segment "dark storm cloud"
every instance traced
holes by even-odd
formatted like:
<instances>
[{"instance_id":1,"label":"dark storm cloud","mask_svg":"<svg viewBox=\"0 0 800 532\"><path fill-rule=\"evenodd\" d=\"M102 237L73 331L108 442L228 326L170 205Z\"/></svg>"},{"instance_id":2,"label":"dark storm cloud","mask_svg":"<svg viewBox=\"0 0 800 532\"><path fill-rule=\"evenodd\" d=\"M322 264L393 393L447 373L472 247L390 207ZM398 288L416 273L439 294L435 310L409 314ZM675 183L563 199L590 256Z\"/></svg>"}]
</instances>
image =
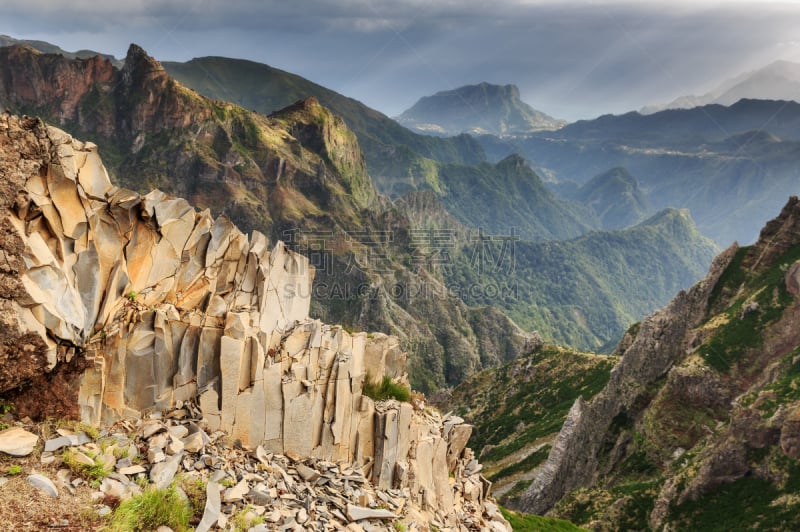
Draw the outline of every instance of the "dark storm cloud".
<instances>
[{"instance_id":1,"label":"dark storm cloud","mask_svg":"<svg viewBox=\"0 0 800 532\"><path fill-rule=\"evenodd\" d=\"M555 115L571 118L623 111L712 87L723 79L779 58L800 60L794 36L800 20L797 4L670 2L540 2L416 1L362 0L286 2L247 0L226 3L218 0L141 1L97 6L94 0L74 0L66 4L40 0L10 0L0 6L0 31L17 37L45 39L68 49L90 48L122 55L129 42L137 42L159 59L184 60L207 54L252 58L299 74L395 115L425 94L483 80L499 83L516 83L529 103Z\"/></svg>"}]
</instances>

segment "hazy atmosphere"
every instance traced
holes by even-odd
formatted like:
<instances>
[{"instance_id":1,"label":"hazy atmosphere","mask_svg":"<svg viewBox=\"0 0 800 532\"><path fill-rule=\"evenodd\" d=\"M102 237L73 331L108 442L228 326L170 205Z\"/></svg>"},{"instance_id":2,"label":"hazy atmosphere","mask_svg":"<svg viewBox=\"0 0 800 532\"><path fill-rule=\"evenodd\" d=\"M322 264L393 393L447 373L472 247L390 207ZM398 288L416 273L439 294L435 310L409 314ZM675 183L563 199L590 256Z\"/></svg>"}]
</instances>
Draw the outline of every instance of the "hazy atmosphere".
<instances>
[{"instance_id":1,"label":"hazy atmosphere","mask_svg":"<svg viewBox=\"0 0 800 532\"><path fill-rule=\"evenodd\" d=\"M390 115L397 115L423 95L479 81L518 84L524 100L554 116L570 120L622 112L692 93L701 93L746 70L759 68L777 59L800 60L800 46L796 31L800 21L800 5L796 2L609 2L501 1L488 4L481 2L312 0L303 2L191 0L96 4L86 0L64 3L41 0L4 2L0 32L17 38L47 40L68 50L91 49L123 57L128 44L135 41L160 60L184 60L209 55L247 58L290 71L357 99Z\"/></svg>"}]
</instances>

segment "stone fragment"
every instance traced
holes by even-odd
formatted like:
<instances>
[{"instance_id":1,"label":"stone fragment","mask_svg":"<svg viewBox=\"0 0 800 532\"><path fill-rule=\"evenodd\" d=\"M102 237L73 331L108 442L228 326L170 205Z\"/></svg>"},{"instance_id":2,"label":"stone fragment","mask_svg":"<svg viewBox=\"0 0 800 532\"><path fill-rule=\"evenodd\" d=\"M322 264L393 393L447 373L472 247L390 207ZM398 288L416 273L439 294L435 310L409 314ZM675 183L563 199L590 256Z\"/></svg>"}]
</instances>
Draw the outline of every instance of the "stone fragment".
<instances>
[{"instance_id":1,"label":"stone fragment","mask_svg":"<svg viewBox=\"0 0 800 532\"><path fill-rule=\"evenodd\" d=\"M167 445L166 450L167 454L172 455L176 454L182 451L185 447L184 443L180 440L171 440Z\"/></svg>"},{"instance_id":2,"label":"stone fragment","mask_svg":"<svg viewBox=\"0 0 800 532\"><path fill-rule=\"evenodd\" d=\"M262 506L266 506L270 504L273 499L266 492L253 488L248 492L247 496L255 505Z\"/></svg>"},{"instance_id":3,"label":"stone fragment","mask_svg":"<svg viewBox=\"0 0 800 532\"><path fill-rule=\"evenodd\" d=\"M58 497L58 491L54 483L48 478L40 474L32 474L27 477L27 482L32 486L42 491L48 495L55 498Z\"/></svg>"},{"instance_id":4,"label":"stone fragment","mask_svg":"<svg viewBox=\"0 0 800 532\"><path fill-rule=\"evenodd\" d=\"M168 433L172 439L181 439L185 437L188 433L188 428L183 425L176 425L168 428Z\"/></svg>"},{"instance_id":5,"label":"stone fragment","mask_svg":"<svg viewBox=\"0 0 800 532\"><path fill-rule=\"evenodd\" d=\"M17 457L27 456L32 453L38 441L38 436L20 427L13 427L0 432L0 451L9 455Z\"/></svg>"},{"instance_id":6,"label":"stone fragment","mask_svg":"<svg viewBox=\"0 0 800 532\"><path fill-rule=\"evenodd\" d=\"M64 447L67 447L72 445L70 438L66 436L60 436L60 437L48 440L45 442L44 451L47 452L52 452L60 449Z\"/></svg>"},{"instance_id":7,"label":"stone fragment","mask_svg":"<svg viewBox=\"0 0 800 532\"><path fill-rule=\"evenodd\" d=\"M148 439L155 434L162 431L167 428L159 421L149 421L140 428L140 432L143 438Z\"/></svg>"},{"instance_id":8,"label":"stone fragment","mask_svg":"<svg viewBox=\"0 0 800 532\"><path fill-rule=\"evenodd\" d=\"M96 464L95 460L84 453L79 451L75 451L71 453L70 458L72 460L77 464L86 466L91 467L95 466Z\"/></svg>"},{"instance_id":9,"label":"stone fragment","mask_svg":"<svg viewBox=\"0 0 800 532\"><path fill-rule=\"evenodd\" d=\"M203 515L201 520L196 529L196 532L206 532L217 523L221 513L220 485L213 481L207 482L206 497L206 501Z\"/></svg>"},{"instance_id":10,"label":"stone fragment","mask_svg":"<svg viewBox=\"0 0 800 532\"><path fill-rule=\"evenodd\" d=\"M204 442L203 433L198 431L194 433L190 434L181 440L186 451L195 453L200 451L204 447L205 443Z\"/></svg>"},{"instance_id":11,"label":"stone fragment","mask_svg":"<svg viewBox=\"0 0 800 532\"><path fill-rule=\"evenodd\" d=\"M146 472L146 470L143 466L139 465L133 465L128 467L118 468L118 473L125 475L134 475Z\"/></svg>"},{"instance_id":12,"label":"stone fragment","mask_svg":"<svg viewBox=\"0 0 800 532\"><path fill-rule=\"evenodd\" d=\"M149 463L154 464L164 461L166 457L165 453L160 449L149 449L148 451L147 458Z\"/></svg>"},{"instance_id":13,"label":"stone fragment","mask_svg":"<svg viewBox=\"0 0 800 532\"><path fill-rule=\"evenodd\" d=\"M366 519L396 519L398 516L384 509L374 509L358 506L351 504L347 504L347 516L350 521L358 521Z\"/></svg>"},{"instance_id":14,"label":"stone fragment","mask_svg":"<svg viewBox=\"0 0 800 532\"><path fill-rule=\"evenodd\" d=\"M100 485L100 491L109 496L122 500L127 498L129 491L123 483L117 480L110 478L104 478Z\"/></svg>"},{"instance_id":15,"label":"stone fragment","mask_svg":"<svg viewBox=\"0 0 800 532\"><path fill-rule=\"evenodd\" d=\"M161 433L150 438L148 442L149 448L154 449L164 449L166 446L168 441L168 437L166 433Z\"/></svg>"},{"instance_id":16,"label":"stone fragment","mask_svg":"<svg viewBox=\"0 0 800 532\"><path fill-rule=\"evenodd\" d=\"M226 490L223 497L223 502L234 502L242 500L249 491L247 482L246 480L242 480L234 486Z\"/></svg>"},{"instance_id":17,"label":"stone fragment","mask_svg":"<svg viewBox=\"0 0 800 532\"><path fill-rule=\"evenodd\" d=\"M307 482L313 482L317 480L320 476L319 472L301 463L295 464L295 468L298 473L303 480Z\"/></svg>"},{"instance_id":18,"label":"stone fragment","mask_svg":"<svg viewBox=\"0 0 800 532\"><path fill-rule=\"evenodd\" d=\"M167 488L177 472L182 457L182 453L167 458L166 460L155 465L151 469L149 475L151 482L155 484L158 489L163 489Z\"/></svg>"}]
</instances>

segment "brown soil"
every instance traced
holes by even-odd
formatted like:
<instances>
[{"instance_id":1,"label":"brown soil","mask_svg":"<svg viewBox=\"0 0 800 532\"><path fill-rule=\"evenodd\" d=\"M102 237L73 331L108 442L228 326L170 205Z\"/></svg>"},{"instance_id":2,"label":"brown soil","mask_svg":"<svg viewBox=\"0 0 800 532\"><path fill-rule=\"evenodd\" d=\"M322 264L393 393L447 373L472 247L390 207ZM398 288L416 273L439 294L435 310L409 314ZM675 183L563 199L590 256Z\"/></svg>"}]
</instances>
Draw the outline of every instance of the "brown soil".
<instances>
[{"instance_id":1,"label":"brown soil","mask_svg":"<svg viewBox=\"0 0 800 532\"><path fill-rule=\"evenodd\" d=\"M32 531L55 530L71 532L100 530L105 522L97 513L91 498L92 489L85 483L78 487L73 494L59 486L59 497L53 498L28 484L27 476L34 473L42 474L55 482L57 478L57 472L62 466L59 459L49 465L42 465L40 459L44 439L56 436L54 428L48 424L24 426L28 430L39 435L40 440L36 450L29 457L16 458L0 453L0 476L9 480L0 487L0 531ZM13 474L12 466L20 466L22 470L19 474ZM103 504L103 500L96 504Z\"/></svg>"}]
</instances>

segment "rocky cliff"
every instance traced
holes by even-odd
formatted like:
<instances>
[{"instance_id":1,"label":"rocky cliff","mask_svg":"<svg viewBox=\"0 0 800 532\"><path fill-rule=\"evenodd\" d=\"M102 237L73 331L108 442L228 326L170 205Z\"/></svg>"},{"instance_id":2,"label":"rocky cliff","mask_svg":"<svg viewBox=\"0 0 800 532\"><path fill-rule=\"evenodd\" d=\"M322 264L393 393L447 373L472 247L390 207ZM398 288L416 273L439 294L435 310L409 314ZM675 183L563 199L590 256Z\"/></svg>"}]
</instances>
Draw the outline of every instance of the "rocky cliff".
<instances>
[{"instance_id":1,"label":"rocky cliff","mask_svg":"<svg viewBox=\"0 0 800 532\"><path fill-rule=\"evenodd\" d=\"M311 314L324 320L339 323L352 330L375 330L398 335L409 356L410 381L424 391L433 391L483 366L483 360L507 359L507 353L484 353L469 318L470 310L459 298L428 297L429 292L446 293L441 278L426 271L414 271L409 250L411 223L376 193L355 136L341 119L310 97L265 117L232 104L206 98L174 81L159 63L133 44L120 70L104 59L72 60L22 47L0 48L0 104L19 113L35 114L77 136L93 140L100 148L114 183L146 195L153 187L183 198L216 216L223 213L243 230L263 232L271 241L284 240L290 248L312 257L319 270L314 280ZM512 357L519 354L524 343L513 341ZM403 297L394 297L390 290L400 287ZM513 329L499 311L495 316Z\"/></svg>"},{"instance_id":2,"label":"rocky cliff","mask_svg":"<svg viewBox=\"0 0 800 532\"><path fill-rule=\"evenodd\" d=\"M471 428L460 420L423 413L410 404L393 401L376 403L362 393L366 379L405 382L405 357L394 338L383 335L351 334L308 318L313 271L307 260L255 231L249 239L225 217L212 218L208 211L198 212L185 201L156 190L144 196L112 185L93 144L80 142L38 120L4 115L0 121L0 145L3 193L1 201L3 266L0 270L0 302L3 312L1 391L13 391L21 409L37 401L38 416L68 411L76 404L84 422L104 424L197 401L208 430L223 429L245 446L351 464L362 469L376 486L404 490L418 519L431 520L459 529L464 511L478 515L482 527L505 529L505 522L485 502L489 487L466 444ZM36 388L19 389L19 385L40 378L64 384L59 397L41 396Z\"/></svg>"},{"instance_id":3,"label":"rocky cliff","mask_svg":"<svg viewBox=\"0 0 800 532\"><path fill-rule=\"evenodd\" d=\"M686 292L679 293L669 305L630 330L617 349L622 358L611 373L608 385L590 401L576 400L547 459L518 504L525 510L538 513L549 511L599 529L640 528L667 529L727 529L744 526L773 530L797 527L797 503L792 494L800 481L797 447L798 369L800 338L797 275L800 252L800 201L793 196L776 219L768 223L753 247L731 247L715 260L706 278Z\"/></svg>"}]
</instances>

